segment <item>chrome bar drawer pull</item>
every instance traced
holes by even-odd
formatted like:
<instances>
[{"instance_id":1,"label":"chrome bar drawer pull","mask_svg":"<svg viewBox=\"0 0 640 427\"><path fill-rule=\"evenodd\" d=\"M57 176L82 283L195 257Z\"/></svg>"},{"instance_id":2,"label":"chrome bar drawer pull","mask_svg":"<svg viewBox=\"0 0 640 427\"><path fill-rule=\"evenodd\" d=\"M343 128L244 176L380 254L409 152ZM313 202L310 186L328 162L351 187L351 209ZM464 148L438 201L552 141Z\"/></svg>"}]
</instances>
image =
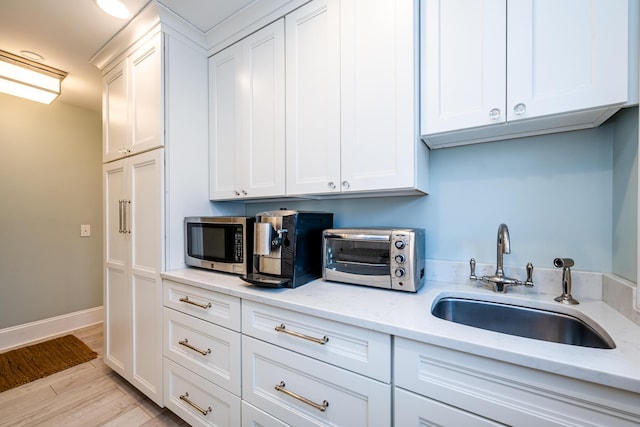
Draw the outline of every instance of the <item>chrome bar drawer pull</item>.
<instances>
[{"instance_id":1,"label":"chrome bar drawer pull","mask_svg":"<svg viewBox=\"0 0 640 427\"><path fill-rule=\"evenodd\" d=\"M204 356L211 354L211 349L203 350L200 349L188 343L188 339L186 337L184 340L178 341L178 345L179 344L199 353Z\"/></svg>"},{"instance_id":2,"label":"chrome bar drawer pull","mask_svg":"<svg viewBox=\"0 0 640 427\"><path fill-rule=\"evenodd\" d=\"M323 338L317 338L306 335L293 331L287 330L284 324L275 327L276 332L281 332L287 334L300 338L314 342L322 345L326 344L329 340L328 336L323 336Z\"/></svg>"},{"instance_id":3,"label":"chrome bar drawer pull","mask_svg":"<svg viewBox=\"0 0 640 427\"><path fill-rule=\"evenodd\" d=\"M327 400L323 400L322 404L319 404L312 401L289 390L285 389L285 382L281 380L280 384L275 386L275 389L306 404L311 406L316 409L322 412L326 411L327 407L329 406L329 402Z\"/></svg>"},{"instance_id":4,"label":"chrome bar drawer pull","mask_svg":"<svg viewBox=\"0 0 640 427\"><path fill-rule=\"evenodd\" d=\"M183 302L197 306L204 309L208 309L212 306L210 302L206 304L203 304L195 302L190 300L188 296L186 296L179 299L180 302Z\"/></svg>"},{"instance_id":5,"label":"chrome bar drawer pull","mask_svg":"<svg viewBox=\"0 0 640 427\"><path fill-rule=\"evenodd\" d=\"M204 416L205 416L212 412L212 408L209 406L206 410L201 408L200 406L191 401L188 397L189 396L188 392L185 392L185 394L179 396L180 399L184 401L192 407L198 411Z\"/></svg>"},{"instance_id":6,"label":"chrome bar drawer pull","mask_svg":"<svg viewBox=\"0 0 640 427\"><path fill-rule=\"evenodd\" d=\"M118 200L118 204L119 224L119 233L123 233L123 200Z\"/></svg>"}]
</instances>

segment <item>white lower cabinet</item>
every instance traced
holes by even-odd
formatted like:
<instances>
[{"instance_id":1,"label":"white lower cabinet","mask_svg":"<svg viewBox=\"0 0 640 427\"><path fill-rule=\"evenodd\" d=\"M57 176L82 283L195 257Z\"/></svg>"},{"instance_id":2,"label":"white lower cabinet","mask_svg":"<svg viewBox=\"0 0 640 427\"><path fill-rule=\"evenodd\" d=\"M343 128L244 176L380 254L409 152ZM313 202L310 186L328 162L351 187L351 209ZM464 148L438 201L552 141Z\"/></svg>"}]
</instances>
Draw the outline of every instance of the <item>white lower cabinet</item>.
<instances>
[{"instance_id":1,"label":"white lower cabinet","mask_svg":"<svg viewBox=\"0 0 640 427\"><path fill-rule=\"evenodd\" d=\"M382 427L429 426L640 426L640 398L635 393L405 338L390 335L313 313L287 309L264 302L258 302L165 278L163 282L164 326L164 404L191 425L256 427L309 426L378 426Z\"/></svg>"},{"instance_id":2,"label":"white lower cabinet","mask_svg":"<svg viewBox=\"0 0 640 427\"><path fill-rule=\"evenodd\" d=\"M637 394L503 362L424 343L396 337L394 345L394 368L396 425L491 425L538 426L636 426L640 424L640 402ZM411 402L420 402L425 405L418 408ZM415 409L412 413L405 413L411 406Z\"/></svg>"},{"instance_id":3,"label":"white lower cabinet","mask_svg":"<svg viewBox=\"0 0 640 427\"><path fill-rule=\"evenodd\" d=\"M286 423L296 426L389 426L391 421L390 385L351 372L247 336L243 336L243 399Z\"/></svg>"},{"instance_id":4,"label":"white lower cabinet","mask_svg":"<svg viewBox=\"0 0 640 427\"><path fill-rule=\"evenodd\" d=\"M165 405L175 413L191 425L198 426L218 426L223 427L240 425L240 398L195 374L191 371L174 362L169 359L165 358L164 365L165 397Z\"/></svg>"},{"instance_id":5,"label":"white lower cabinet","mask_svg":"<svg viewBox=\"0 0 640 427\"><path fill-rule=\"evenodd\" d=\"M242 378L242 393L243 401L284 423L295 426L391 426L391 337L386 334L332 320L251 301L243 300L242 305ZM264 425L282 425L267 418ZM254 425L243 418L244 425Z\"/></svg>"},{"instance_id":6,"label":"white lower cabinet","mask_svg":"<svg viewBox=\"0 0 640 427\"><path fill-rule=\"evenodd\" d=\"M501 424L448 405L442 403L396 387L394 391L394 425L399 427L408 426L500 426Z\"/></svg>"},{"instance_id":7,"label":"white lower cabinet","mask_svg":"<svg viewBox=\"0 0 640 427\"><path fill-rule=\"evenodd\" d=\"M242 427L287 427L288 425L245 401L242 401Z\"/></svg>"},{"instance_id":8,"label":"white lower cabinet","mask_svg":"<svg viewBox=\"0 0 640 427\"><path fill-rule=\"evenodd\" d=\"M218 426L240 426L241 414L240 405L241 375L240 299L165 279L163 283L164 319L164 402L167 407L186 421L193 425Z\"/></svg>"},{"instance_id":9,"label":"white lower cabinet","mask_svg":"<svg viewBox=\"0 0 640 427\"><path fill-rule=\"evenodd\" d=\"M283 309L243 299L242 316L242 326L244 334L348 370L387 383L391 383L391 337L386 334L330 320Z\"/></svg>"},{"instance_id":10,"label":"white lower cabinet","mask_svg":"<svg viewBox=\"0 0 640 427\"><path fill-rule=\"evenodd\" d=\"M188 369L234 393L240 396L240 359L241 355L240 346L240 335L236 332L214 325L171 309L165 308L164 313L165 331L164 354Z\"/></svg>"}]
</instances>

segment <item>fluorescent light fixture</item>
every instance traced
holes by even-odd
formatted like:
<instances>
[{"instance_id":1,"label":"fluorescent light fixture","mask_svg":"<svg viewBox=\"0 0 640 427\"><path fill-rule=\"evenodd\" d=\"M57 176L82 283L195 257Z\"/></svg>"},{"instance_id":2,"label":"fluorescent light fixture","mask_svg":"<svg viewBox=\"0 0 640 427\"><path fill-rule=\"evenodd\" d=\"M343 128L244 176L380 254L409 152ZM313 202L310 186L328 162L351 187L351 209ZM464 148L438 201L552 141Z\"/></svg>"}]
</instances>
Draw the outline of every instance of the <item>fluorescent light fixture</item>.
<instances>
[{"instance_id":1,"label":"fluorescent light fixture","mask_svg":"<svg viewBox=\"0 0 640 427\"><path fill-rule=\"evenodd\" d=\"M96 0L99 7L106 13L114 17L122 19L126 19L130 16L130 12L124 3L118 0Z\"/></svg>"},{"instance_id":2,"label":"fluorescent light fixture","mask_svg":"<svg viewBox=\"0 0 640 427\"><path fill-rule=\"evenodd\" d=\"M10 53L0 50L0 92L24 98L45 104L49 104L59 96L61 92L61 83L68 73Z\"/></svg>"}]
</instances>

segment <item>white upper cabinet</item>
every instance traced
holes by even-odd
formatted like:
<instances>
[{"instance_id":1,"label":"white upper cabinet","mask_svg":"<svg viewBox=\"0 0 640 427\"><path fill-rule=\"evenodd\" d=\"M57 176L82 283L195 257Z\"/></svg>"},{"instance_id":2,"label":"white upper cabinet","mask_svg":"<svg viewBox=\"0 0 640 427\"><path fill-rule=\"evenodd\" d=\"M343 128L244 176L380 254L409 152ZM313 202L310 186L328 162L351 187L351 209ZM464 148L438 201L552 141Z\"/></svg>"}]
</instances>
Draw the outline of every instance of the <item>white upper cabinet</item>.
<instances>
[{"instance_id":1,"label":"white upper cabinet","mask_svg":"<svg viewBox=\"0 0 640 427\"><path fill-rule=\"evenodd\" d=\"M422 65L423 96L422 101L422 134L430 134L497 123L505 122L504 106L506 98L506 0L488 0L480 2L475 0L434 1L427 0L424 5L422 30L425 44L423 48L426 55Z\"/></svg>"},{"instance_id":2,"label":"white upper cabinet","mask_svg":"<svg viewBox=\"0 0 640 427\"><path fill-rule=\"evenodd\" d=\"M209 61L210 103L210 199L221 200L283 196L285 191L285 127L284 80L285 74L284 51L284 23L281 19L211 57Z\"/></svg>"},{"instance_id":3,"label":"white upper cabinet","mask_svg":"<svg viewBox=\"0 0 640 427\"><path fill-rule=\"evenodd\" d=\"M626 102L628 97L628 0L570 0L559 2L551 0L489 0L481 2L470 0L423 0L422 112L421 127L423 138L432 148L598 126Z\"/></svg>"},{"instance_id":4,"label":"white upper cabinet","mask_svg":"<svg viewBox=\"0 0 640 427\"><path fill-rule=\"evenodd\" d=\"M340 63L339 0L316 0L300 8L286 16L286 131L287 149L286 157L287 179L286 185L287 193L291 195L317 193L340 192L341 186L340 152Z\"/></svg>"},{"instance_id":5,"label":"white upper cabinet","mask_svg":"<svg viewBox=\"0 0 640 427\"><path fill-rule=\"evenodd\" d=\"M628 5L626 0L564 0L560 2L549 0L509 1L507 12L507 67L508 71L507 120L519 120L564 112L625 103L627 99L627 17Z\"/></svg>"},{"instance_id":6,"label":"white upper cabinet","mask_svg":"<svg viewBox=\"0 0 640 427\"><path fill-rule=\"evenodd\" d=\"M107 162L153 149L163 145L162 130L163 126L162 89L162 34L158 31L143 40L136 49L111 68L103 77L103 162Z\"/></svg>"},{"instance_id":7,"label":"white upper cabinet","mask_svg":"<svg viewBox=\"0 0 640 427\"><path fill-rule=\"evenodd\" d=\"M418 2L413 0L386 1L356 0L316 0L286 16L287 55L287 195L314 195L384 193L420 194L426 192L428 153L418 139Z\"/></svg>"},{"instance_id":8,"label":"white upper cabinet","mask_svg":"<svg viewBox=\"0 0 640 427\"><path fill-rule=\"evenodd\" d=\"M421 173L426 171L427 155L418 137L418 69L419 47L418 2L411 0L346 0L341 2L341 47L342 85L341 89L342 109L341 115L342 125L341 141L342 189L350 191L427 190Z\"/></svg>"},{"instance_id":9,"label":"white upper cabinet","mask_svg":"<svg viewBox=\"0 0 640 427\"><path fill-rule=\"evenodd\" d=\"M241 139L242 135L242 99L240 87L241 57L242 45L238 43L217 54L209 59L209 118L210 128L209 132L210 180L210 199L228 199L240 196L241 178L243 168Z\"/></svg>"}]
</instances>

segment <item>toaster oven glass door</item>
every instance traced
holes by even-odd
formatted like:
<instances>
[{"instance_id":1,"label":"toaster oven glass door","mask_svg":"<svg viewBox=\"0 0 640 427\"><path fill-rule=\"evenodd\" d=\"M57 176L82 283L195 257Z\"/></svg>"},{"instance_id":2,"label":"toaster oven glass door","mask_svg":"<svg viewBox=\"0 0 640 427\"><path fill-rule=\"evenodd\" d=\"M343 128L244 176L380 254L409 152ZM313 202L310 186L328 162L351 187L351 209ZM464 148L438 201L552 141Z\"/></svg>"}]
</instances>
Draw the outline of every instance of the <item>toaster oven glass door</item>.
<instances>
[{"instance_id":1,"label":"toaster oven glass door","mask_svg":"<svg viewBox=\"0 0 640 427\"><path fill-rule=\"evenodd\" d=\"M344 239L332 239L330 238L326 240L327 250L326 268L337 271L354 274L363 275L379 276L388 275L390 270L390 244L388 240L384 241L363 241Z\"/></svg>"}]
</instances>

